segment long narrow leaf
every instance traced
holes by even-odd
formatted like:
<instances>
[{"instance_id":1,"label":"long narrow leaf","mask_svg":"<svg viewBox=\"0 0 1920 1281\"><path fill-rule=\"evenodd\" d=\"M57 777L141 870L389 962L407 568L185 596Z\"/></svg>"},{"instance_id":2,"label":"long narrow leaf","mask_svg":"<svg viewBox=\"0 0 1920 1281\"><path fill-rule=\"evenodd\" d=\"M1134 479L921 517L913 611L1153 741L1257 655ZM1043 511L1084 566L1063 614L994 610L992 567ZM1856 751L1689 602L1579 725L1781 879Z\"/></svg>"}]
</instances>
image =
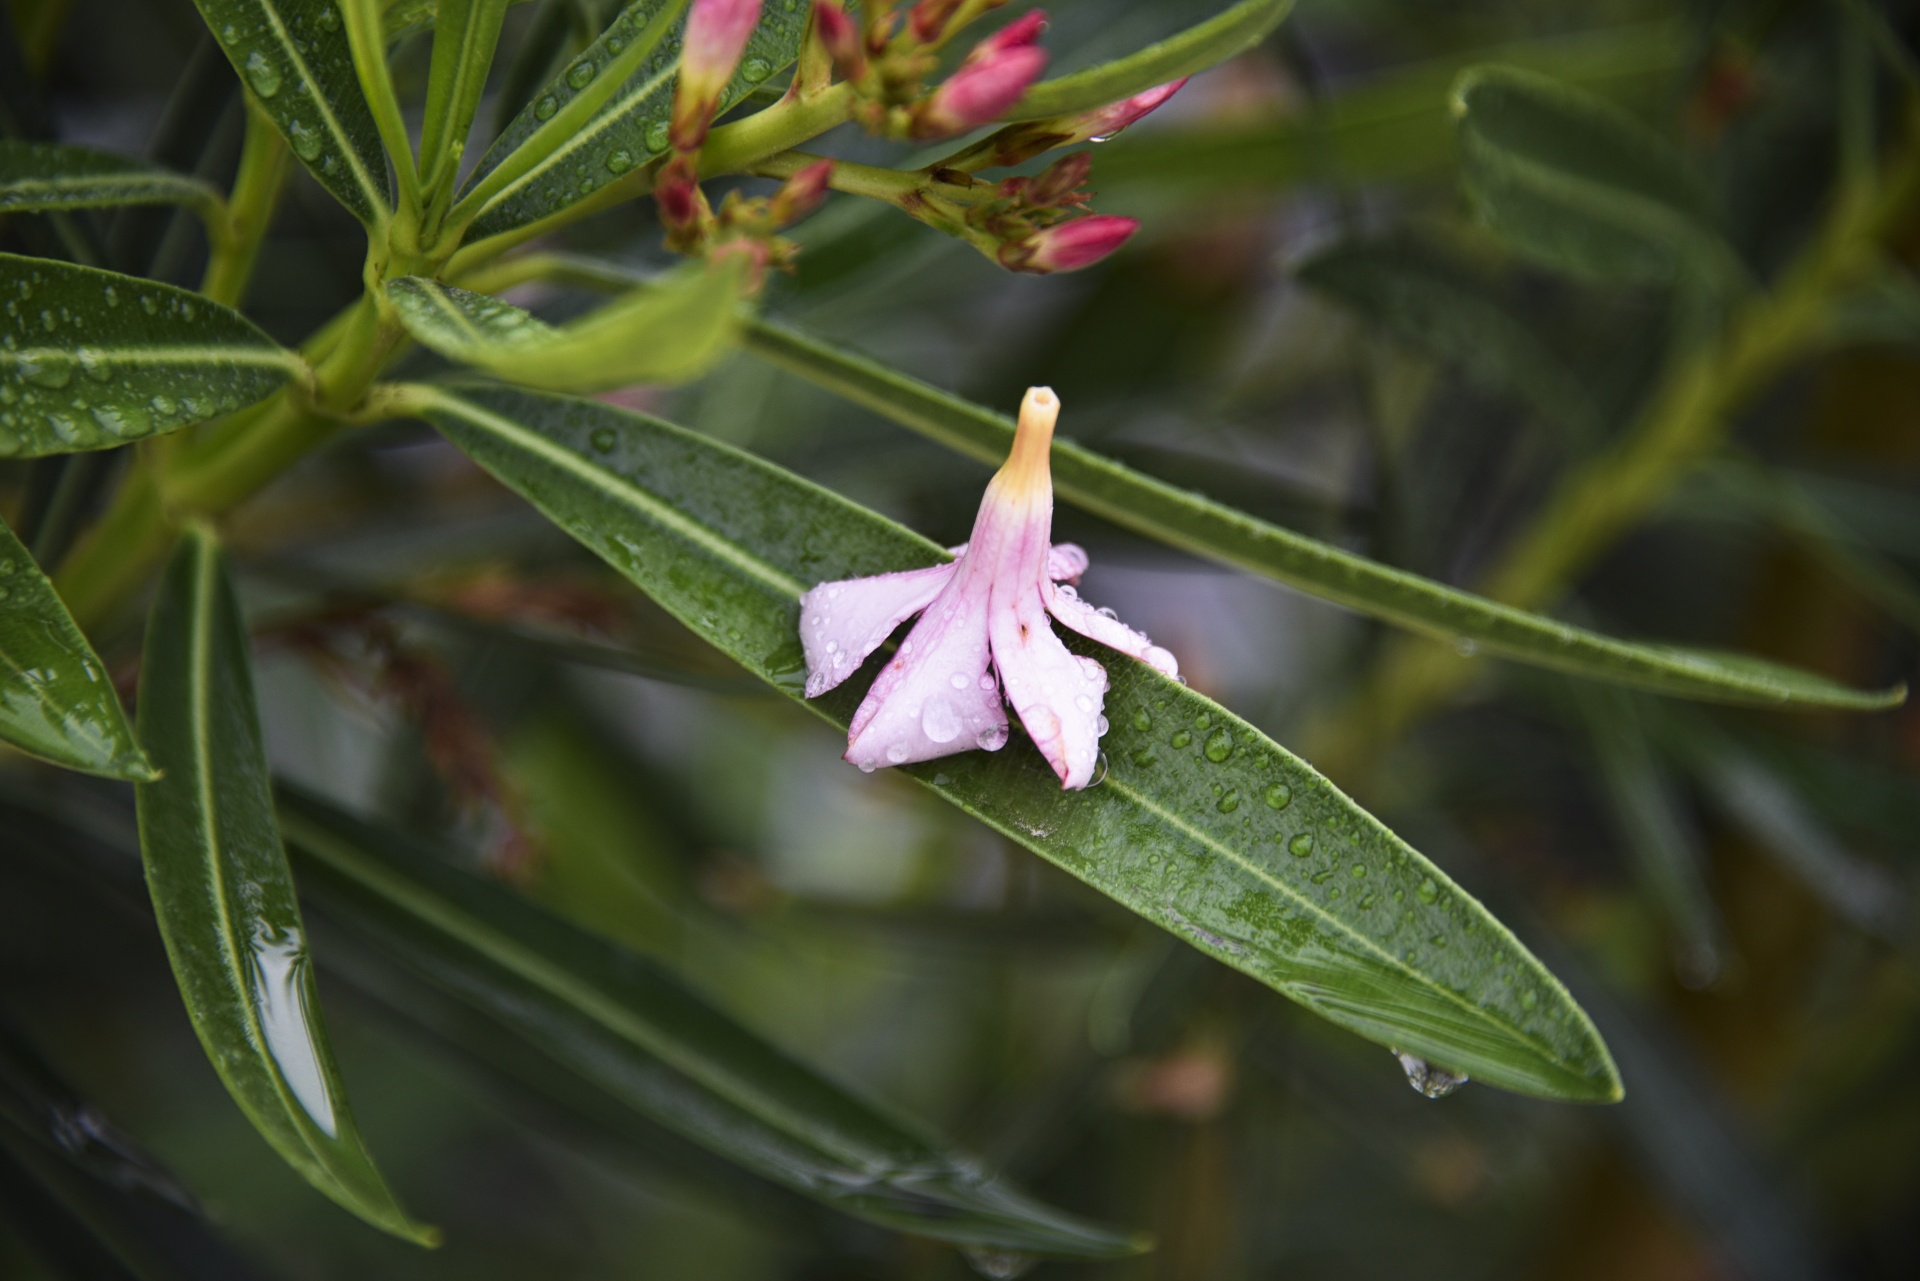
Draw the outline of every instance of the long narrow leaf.
<instances>
[{"instance_id":1,"label":"long narrow leaf","mask_svg":"<svg viewBox=\"0 0 1920 1281\"><path fill-rule=\"evenodd\" d=\"M442 182L450 186L460 163L501 32L509 0L442 0L437 14L420 151L420 167L424 186L431 192Z\"/></svg>"},{"instance_id":2,"label":"long narrow leaf","mask_svg":"<svg viewBox=\"0 0 1920 1281\"><path fill-rule=\"evenodd\" d=\"M1161 542L1264 576L1385 621L1438 637L1469 641L1486 652L1570 673L1685 697L1760 705L1876 709L1901 703L1906 690L1864 691L1754 658L1618 640L1450 588L1288 531L1138 473L1070 442L1058 442L1053 450L1056 490L1067 501ZM742 332L747 350L936 441L983 461L999 461L1010 446L1014 424L1000 415L781 325L755 319Z\"/></svg>"},{"instance_id":3,"label":"long narrow leaf","mask_svg":"<svg viewBox=\"0 0 1920 1281\"><path fill-rule=\"evenodd\" d=\"M1310 768L1218 705L1146 667L1086 643L1076 650L1102 660L1110 675L1108 777L1085 793L1063 794L1050 768L1022 742L997 753L968 753L907 770L933 791L1164 928L1356 1033L1515 1091L1551 1097L1608 1101L1621 1090L1603 1044L1554 978L1484 908ZM819 581L936 563L944 554L932 543L766 462L679 428L598 404L507 390L415 388L415 406L452 440L720 650L796 699L806 676L797 630L799 594ZM844 727L860 696L858 679L808 706Z\"/></svg>"},{"instance_id":4,"label":"long narrow leaf","mask_svg":"<svg viewBox=\"0 0 1920 1281\"><path fill-rule=\"evenodd\" d=\"M107 672L39 566L5 523L0 521L0 738L35 756L75 769L133 781L151 780L156 774L137 744Z\"/></svg>"},{"instance_id":5,"label":"long narrow leaf","mask_svg":"<svg viewBox=\"0 0 1920 1281\"><path fill-rule=\"evenodd\" d=\"M1118 60L1035 84L1006 117L1013 120L1037 119L1088 110L1195 73L1233 57L1259 43L1287 16L1294 0L1242 0L1226 10L1167 39Z\"/></svg>"},{"instance_id":6,"label":"long narrow leaf","mask_svg":"<svg viewBox=\"0 0 1920 1281\"><path fill-rule=\"evenodd\" d=\"M650 962L569 924L510 892L491 886L302 794L282 791L282 819L302 860L303 880L321 891L334 915L427 979L505 1026L551 1059L645 1116L774 1181L846 1212L919 1234L967 1244L1075 1257L1118 1257L1138 1252L1137 1240L1073 1218L1000 1185L977 1165L824 1078L727 1018Z\"/></svg>"},{"instance_id":7,"label":"long narrow leaf","mask_svg":"<svg viewBox=\"0 0 1920 1281\"><path fill-rule=\"evenodd\" d=\"M46 455L107 448L216 417L266 398L296 376L303 364L237 312L188 291L106 271L45 260L0 254L0 298L7 304L0 316L0 457Z\"/></svg>"},{"instance_id":8,"label":"long narrow leaf","mask_svg":"<svg viewBox=\"0 0 1920 1281\"><path fill-rule=\"evenodd\" d=\"M360 90L341 13L334 0L194 0L232 65L315 178L363 222L371 224L384 219L391 203L387 161L375 120Z\"/></svg>"},{"instance_id":9,"label":"long narrow leaf","mask_svg":"<svg viewBox=\"0 0 1920 1281\"><path fill-rule=\"evenodd\" d=\"M244 626L216 542L198 528L187 533L166 569L150 622L144 658L138 723L164 777L138 787L137 804L141 847L155 913L189 1016L205 1050L235 1101L266 1140L313 1186L371 1224L423 1245L437 1241L436 1231L412 1221L394 1199L354 1124L321 1016L304 927L276 823L254 699Z\"/></svg>"},{"instance_id":10,"label":"long narrow leaf","mask_svg":"<svg viewBox=\"0 0 1920 1281\"><path fill-rule=\"evenodd\" d=\"M78 146L0 139L0 214L153 204L178 204L194 209L216 238L224 233L227 217L224 201L215 189L199 179L127 157Z\"/></svg>"}]
</instances>

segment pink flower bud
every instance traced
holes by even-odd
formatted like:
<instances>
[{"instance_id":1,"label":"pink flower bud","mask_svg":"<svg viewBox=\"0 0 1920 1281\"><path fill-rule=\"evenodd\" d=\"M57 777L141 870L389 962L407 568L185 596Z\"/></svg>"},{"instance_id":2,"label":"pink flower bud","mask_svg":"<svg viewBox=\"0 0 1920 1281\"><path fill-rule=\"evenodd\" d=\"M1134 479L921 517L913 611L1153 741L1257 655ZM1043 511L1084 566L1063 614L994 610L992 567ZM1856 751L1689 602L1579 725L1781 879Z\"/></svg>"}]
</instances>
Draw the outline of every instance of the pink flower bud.
<instances>
[{"instance_id":1,"label":"pink flower bud","mask_svg":"<svg viewBox=\"0 0 1920 1281\"><path fill-rule=\"evenodd\" d=\"M1069 117L1056 122L1061 131L1070 133L1073 141L1103 140L1123 130L1159 107L1169 99L1188 81L1186 77L1074 117Z\"/></svg>"},{"instance_id":2,"label":"pink flower bud","mask_svg":"<svg viewBox=\"0 0 1920 1281\"><path fill-rule=\"evenodd\" d=\"M684 151L696 149L704 140L720 96L740 60L760 17L761 0L693 0L685 31L670 128L674 148Z\"/></svg>"},{"instance_id":3,"label":"pink flower bud","mask_svg":"<svg viewBox=\"0 0 1920 1281\"><path fill-rule=\"evenodd\" d=\"M1085 196L1076 194L1089 175L1093 158L1090 152L1082 151L1059 159L1034 178L1025 189L1026 202L1032 207L1045 208L1084 203Z\"/></svg>"},{"instance_id":4,"label":"pink flower bud","mask_svg":"<svg viewBox=\"0 0 1920 1281\"><path fill-rule=\"evenodd\" d=\"M1028 43L1004 48L987 58L977 60L973 55L924 103L913 128L917 137L930 138L950 136L992 121L1014 106L1043 71L1047 62L1047 52Z\"/></svg>"},{"instance_id":5,"label":"pink flower bud","mask_svg":"<svg viewBox=\"0 0 1920 1281\"><path fill-rule=\"evenodd\" d=\"M825 198L834 166L833 159L822 159L803 168L791 176L774 196L771 203L771 211L776 224L785 225L805 216L816 208Z\"/></svg>"},{"instance_id":6,"label":"pink flower bud","mask_svg":"<svg viewBox=\"0 0 1920 1281\"><path fill-rule=\"evenodd\" d=\"M1037 232L1022 242L1005 246L1000 252L1000 262L1009 269L1036 274L1045 274L1077 270L1090 266L1110 255L1131 237L1139 226L1138 220L1112 215L1090 215Z\"/></svg>"},{"instance_id":7,"label":"pink flower bud","mask_svg":"<svg viewBox=\"0 0 1920 1281\"><path fill-rule=\"evenodd\" d=\"M701 197L693 165L677 159L664 166L655 184L654 195L661 219L672 240L682 239L696 231L701 221Z\"/></svg>"},{"instance_id":8,"label":"pink flower bud","mask_svg":"<svg viewBox=\"0 0 1920 1281\"><path fill-rule=\"evenodd\" d=\"M866 58L861 34L853 19L833 0L815 0L813 11L814 29L822 45L843 77L850 80L859 78L865 72Z\"/></svg>"},{"instance_id":9,"label":"pink flower bud","mask_svg":"<svg viewBox=\"0 0 1920 1281\"><path fill-rule=\"evenodd\" d=\"M967 64L993 60L1012 50L1034 46L1047 25L1045 12L1035 8L977 44L965 60Z\"/></svg>"}]
</instances>

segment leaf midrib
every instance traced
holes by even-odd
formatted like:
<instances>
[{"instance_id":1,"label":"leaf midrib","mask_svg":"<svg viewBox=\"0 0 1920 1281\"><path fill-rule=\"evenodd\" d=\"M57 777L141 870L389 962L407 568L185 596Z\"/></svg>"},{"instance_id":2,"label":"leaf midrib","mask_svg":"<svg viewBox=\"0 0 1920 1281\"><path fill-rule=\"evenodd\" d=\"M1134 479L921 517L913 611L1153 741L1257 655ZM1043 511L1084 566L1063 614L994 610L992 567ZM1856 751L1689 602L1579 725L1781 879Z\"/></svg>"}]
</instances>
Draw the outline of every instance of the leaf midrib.
<instances>
[{"instance_id":1,"label":"leaf midrib","mask_svg":"<svg viewBox=\"0 0 1920 1281\"><path fill-rule=\"evenodd\" d=\"M280 47L299 73L299 84L294 87L316 106L319 114L343 151L357 185L367 199L371 216L378 218L386 212L386 193L375 185L358 150L335 114L331 103L320 89L320 82L291 37L273 4L257 0L256 7L264 16Z\"/></svg>"}]
</instances>

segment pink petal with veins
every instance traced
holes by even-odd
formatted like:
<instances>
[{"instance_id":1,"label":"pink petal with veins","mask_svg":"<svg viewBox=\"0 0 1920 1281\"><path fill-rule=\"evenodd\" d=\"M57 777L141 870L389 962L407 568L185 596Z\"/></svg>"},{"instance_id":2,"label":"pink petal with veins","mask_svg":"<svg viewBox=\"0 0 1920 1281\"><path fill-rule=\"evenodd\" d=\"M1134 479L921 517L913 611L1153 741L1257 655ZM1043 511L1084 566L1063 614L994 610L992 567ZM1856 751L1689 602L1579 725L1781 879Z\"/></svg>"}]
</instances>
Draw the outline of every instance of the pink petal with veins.
<instances>
[{"instance_id":1,"label":"pink petal with veins","mask_svg":"<svg viewBox=\"0 0 1920 1281\"><path fill-rule=\"evenodd\" d=\"M907 619L927 608L953 577L957 565L950 563L917 570L819 584L802 596L800 630L809 674L804 695L817 698L843 681Z\"/></svg>"},{"instance_id":2,"label":"pink petal with veins","mask_svg":"<svg viewBox=\"0 0 1920 1281\"><path fill-rule=\"evenodd\" d=\"M1079 634L1145 662L1171 677L1178 678L1178 662L1169 651L1153 644L1147 636L1130 628L1116 618L1094 608L1081 599L1072 587L1063 584L1046 589L1046 607L1055 619Z\"/></svg>"},{"instance_id":3,"label":"pink petal with veins","mask_svg":"<svg viewBox=\"0 0 1920 1281\"><path fill-rule=\"evenodd\" d=\"M1073 655L1052 631L1040 592L1031 586L1011 602L997 596L989 628L994 661L1004 682L1006 695L1034 743L1057 774L1065 790L1077 790L1091 783L1098 760L1103 701L1108 682L1104 668L1096 661Z\"/></svg>"}]
</instances>

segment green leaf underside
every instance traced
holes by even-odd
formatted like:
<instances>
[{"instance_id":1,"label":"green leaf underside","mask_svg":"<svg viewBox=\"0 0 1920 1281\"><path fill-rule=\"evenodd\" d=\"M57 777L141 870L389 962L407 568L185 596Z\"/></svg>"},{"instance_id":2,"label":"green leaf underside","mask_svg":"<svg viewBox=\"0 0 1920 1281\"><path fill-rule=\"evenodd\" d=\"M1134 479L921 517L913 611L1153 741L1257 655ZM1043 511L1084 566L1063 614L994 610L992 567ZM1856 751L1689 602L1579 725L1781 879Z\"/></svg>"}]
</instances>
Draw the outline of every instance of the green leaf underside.
<instances>
[{"instance_id":1,"label":"green leaf underside","mask_svg":"<svg viewBox=\"0 0 1920 1281\"><path fill-rule=\"evenodd\" d=\"M1359 1034L1525 1094L1589 1100L1618 1098L1620 1086L1600 1038L1558 982L1483 908L1306 765L1203 696L1113 652L1067 637L1071 649L1102 661L1114 683L1107 700L1109 774L1099 787L1069 795L1023 738L997 753L967 753L906 770L938 794L1185 940ZM797 629L799 593L817 582L937 563L944 554L933 543L761 460L675 427L601 405L503 389L417 389L421 411L454 442L707 640L796 700L806 676ZM844 728L867 683L859 677L809 707Z\"/></svg>"},{"instance_id":2,"label":"green leaf underside","mask_svg":"<svg viewBox=\"0 0 1920 1281\"><path fill-rule=\"evenodd\" d=\"M139 730L164 777L136 789L140 843L156 916L187 1011L206 1052L235 1101L266 1140L317 1189L370 1223L423 1245L435 1242L437 1233L410 1220L387 1188L355 1128L325 1032L295 891L277 828L248 665L246 632L217 546L204 530L189 531L167 565L150 620L142 669Z\"/></svg>"},{"instance_id":3,"label":"green leaf underside","mask_svg":"<svg viewBox=\"0 0 1920 1281\"><path fill-rule=\"evenodd\" d=\"M494 195L480 212L467 237L470 242L521 228L564 210L668 151L667 128L684 19L678 21L604 107L523 175ZM634 42L669 0L641 0L618 15L603 34L527 104L480 161L466 187L471 190L593 81L582 77L582 68L605 68L621 49ZM768 0L735 74L721 94L719 110L723 113L796 60L810 10L809 4Z\"/></svg>"},{"instance_id":4,"label":"green leaf underside","mask_svg":"<svg viewBox=\"0 0 1920 1281\"><path fill-rule=\"evenodd\" d=\"M511 382L556 391L589 392L646 382L681 382L706 370L730 345L738 330L737 306L748 265L743 256L732 256L715 263L688 265L560 329L549 326L518 308L494 298L415 276L389 282L388 293L403 324L416 340L446 358L474 366Z\"/></svg>"},{"instance_id":5,"label":"green leaf underside","mask_svg":"<svg viewBox=\"0 0 1920 1281\"><path fill-rule=\"evenodd\" d=\"M242 80L316 179L365 224L385 218L391 203L387 160L373 116L361 93L344 25L334 0L194 0L208 26Z\"/></svg>"},{"instance_id":6,"label":"green leaf underside","mask_svg":"<svg viewBox=\"0 0 1920 1281\"><path fill-rule=\"evenodd\" d=\"M218 192L205 182L129 158L84 147L0 139L0 214L160 203L184 204L217 214L222 202Z\"/></svg>"},{"instance_id":7,"label":"green leaf underside","mask_svg":"<svg viewBox=\"0 0 1920 1281\"><path fill-rule=\"evenodd\" d=\"M1562 360L1498 299L1430 247L1411 241L1343 244L1298 267L1297 279L1349 309L1371 325L1464 371L1475 383L1496 391L1508 391L1558 426L1592 439L1603 429L1589 393Z\"/></svg>"},{"instance_id":8,"label":"green leaf underside","mask_svg":"<svg viewBox=\"0 0 1920 1281\"><path fill-rule=\"evenodd\" d=\"M1215 16L1123 58L1033 85L1005 118L1013 121L1037 119L1090 110L1198 72L1246 51L1264 39L1288 15L1294 0L1243 0Z\"/></svg>"},{"instance_id":9,"label":"green leaf underside","mask_svg":"<svg viewBox=\"0 0 1920 1281\"><path fill-rule=\"evenodd\" d=\"M4 521L0 521L0 738L41 759L87 772L134 781L154 778L154 771L137 744L106 670L40 568Z\"/></svg>"},{"instance_id":10,"label":"green leaf underside","mask_svg":"<svg viewBox=\"0 0 1920 1281\"><path fill-rule=\"evenodd\" d=\"M1882 691L1857 690L1806 672L1746 656L1619 640L1463 592L1313 540L1138 473L1068 441L1056 440L1051 458L1056 493L1071 503L1160 542L1255 573L1373 617L1441 639L1466 641L1487 653L1575 674L1687 698L1767 706L1800 706L1869 710L1898 705L1905 697L1904 686ZM746 350L948 447L990 464L1003 460L1012 441L1012 420L866 359L769 321L750 320L742 332Z\"/></svg>"},{"instance_id":11,"label":"green leaf underside","mask_svg":"<svg viewBox=\"0 0 1920 1281\"><path fill-rule=\"evenodd\" d=\"M336 917L439 987L502 1024L532 1047L638 1112L781 1185L842 1211L914 1233L962 1243L1062 1256L1101 1258L1134 1254L1140 1242L1035 1202L992 1179L980 1165L828 1080L711 1007L660 967L305 795L282 791L282 820L300 860L302 882Z\"/></svg>"},{"instance_id":12,"label":"green leaf underside","mask_svg":"<svg viewBox=\"0 0 1920 1281\"><path fill-rule=\"evenodd\" d=\"M264 399L292 380L300 362L237 312L185 290L111 272L54 261L0 254L0 457L48 455L107 448L209 419Z\"/></svg>"},{"instance_id":13,"label":"green leaf underside","mask_svg":"<svg viewBox=\"0 0 1920 1281\"><path fill-rule=\"evenodd\" d=\"M1718 233L1705 190L1681 152L1620 109L1586 92L1531 72L1509 67L1477 67L1462 74L1452 94L1462 180L1483 221L1504 240L1540 263L1589 280L1669 284L1689 269L1729 278L1743 274L1735 254Z\"/></svg>"}]
</instances>

